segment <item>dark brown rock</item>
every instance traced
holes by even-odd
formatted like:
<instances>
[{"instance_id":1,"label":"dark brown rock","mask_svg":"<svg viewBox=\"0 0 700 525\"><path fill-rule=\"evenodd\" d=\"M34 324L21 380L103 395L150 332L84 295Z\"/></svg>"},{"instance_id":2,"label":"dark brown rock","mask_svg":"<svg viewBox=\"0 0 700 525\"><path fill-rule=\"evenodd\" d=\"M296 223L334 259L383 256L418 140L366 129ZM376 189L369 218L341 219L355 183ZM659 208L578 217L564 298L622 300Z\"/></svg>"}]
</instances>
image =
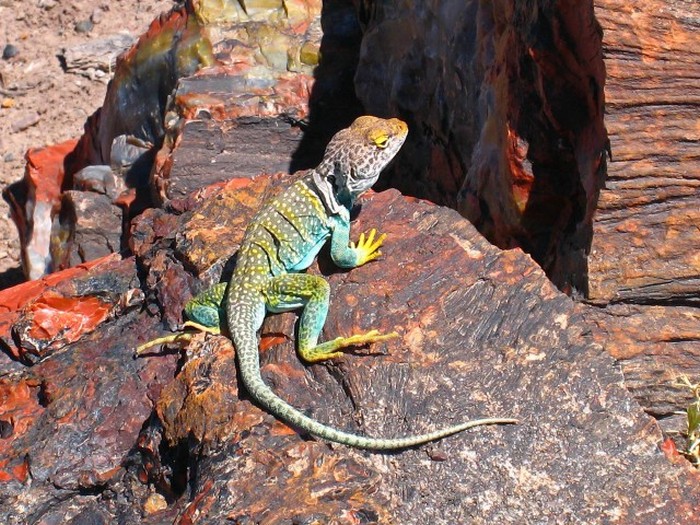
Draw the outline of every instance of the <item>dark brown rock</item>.
<instances>
[{"instance_id":1,"label":"dark brown rock","mask_svg":"<svg viewBox=\"0 0 700 525\"><path fill-rule=\"evenodd\" d=\"M217 182L226 181L233 177L240 178L260 176L261 169L266 169L267 173L290 172L290 160L294 152L299 146L302 134L299 128L291 125L288 120L278 117L265 119L259 118L245 118L222 123L209 120L190 121L185 124L179 146L173 153L167 184L156 182L165 189L161 198L165 201L184 197L193 191ZM170 173L176 174L176 178L170 177Z\"/></svg>"},{"instance_id":2,"label":"dark brown rock","mask_svg":"<svg viewBox=\"0 0 700 525\"><path fill-rule=\"evenodd\" d=\"M411 125L409 143L388 183L405 191L456 207L489 239L502 247L520 246L540 263L554 282L564 290L576 289L589 301L602 307L612 303L659 305L654 309L639 308L638 314L668 335L653 350L644 331L630 327L614 308L589 313L602 330L596 336L602 345L610 335L611 353L617 357L620 336L626 340L634 357L625 363L631 374L631 387L644 407L656 416L685 408L689 391L673 396L665 382L676 372L687 373L695 383L700 377L672 334L677 333L690 355L697 354L695 337L685 338L688 308L698 303L698 219L697 178L699 153L696 121L698 84L697 50L685 50L698 29L699 4L672 0L638 5L606 0L594 2L596 19L590 3L501 2L488 7L471 3L383 3L381 8L367 9L367 26L356 81L359 98L372 113L405 115ZM597 196L606 170L606 133L602 122L604 97L611 154L605 189ZM425 19L435 20L425 32Z\"/></svg>"},{"instance_id":3,"label":"dark brown rock","mask_svg":"<svg viewBox=\"0 0 700 525\"><path fill-rule=\"evenodd\" d=\"M52 246L52 259L56 268L60 269L69 267L113 253L121 252L122 226L123 222L122 211L118 206L114 205L112 199L106 195L90 192L70 190L62 193L61 212L54 226L54 239L65 239L64 243L54 242Z\"/></svg>"},{"instance_id":4,"label":"dark brown rock","mask_svg":"<svg viewBox=\"0 0 700 525\"><path fill-rule=\"evenodd\" d=\"M357 233L375 225L389 235L382 260L345 273L334 271L327 257L310 270L328 275L334 295L323 339L373 329L400 331L401 339L351 354L332 364L304 367L294 354L294 313L270 317L262 328L261 355L265 379L285 398L317 418L345 429L376 435L393 435L430 429L466 418L497 414L519 416L521 423L513 427L482 428L432 445L386 457L306 440L240 397L236 382L233 348L225 337L196 338L190 346L190 359L174 382L166 387L157 405L166 443L188 447L198 463L193 496L184 513L197 513L200 523L217 523L224 519L261 519L262 512L280 519L327 519L332 515L373 515L378 523L457 523L467 515L472 523L516 518L529 523L559 519L595 523L604 512L615 512L620 523L674 523L689 519L695 506L676 495L697 483L682 466L671 466L657 447L662 437L654 422L631 402L611 359L585 335L589 328L571 301L559 293L520 251L501 252L488 244L456 213L388 192L366 198L354 228ZM222 207L220 203L242 201L235 193L256 189L248 183L240 189L231 184L203 201L203 206L219 206L219 235L237 242L242 231L224 216L237 217L239 208ZM324 470L329 462L350 469L337 489ZM195 237L206 224L183 221L177 238ZM281 488L251 492L250 487L263 485L272 476ZM670 501L662 513L655 510L656 497ZM655 488L651 501L645 482L651 474ZM532 499L532 486L538 486L539 499Z\"/></svg>"},{"instance_id":5,"label":"dark brown rock","mask_svg":"<svg viewBox=\"0 0 700 525\"><path fill-rule=\"evenodd\" d=\"M691 389L682 385L681 377L685 376L694 384L700 377L700 343L700 315L696 308L685 306L661 306L616 304L601 308L581 306L583 313L595 325L594 336L620 364L626 386L646 411L658 419L666 432L676 439L680 449L685 449L687 445L681 436L687 429L687 419L683 414L694 400Z\"/></svg>"},{"instance_id":6,"label":"dark brown rock","mask_svg":"<svg viewBox=\"0 0 700 525\"><path fill-rule=\"evenodd\" d=\"M687 430L687 419L682 415L692 400L690 388L677 386L679 376L686 375L692 384L700 381L697 356L700 351L697 313L700 240L696 227L700 219L697 175L700 171L700 146L697 119L700 87L697 46L688 46L696 37L700 24L700 3L671 0L645 3L643 7L616 1L596 0L596 14L604 30L604 49L607 73L606 88L606 125L610 135L612 158L608 166L608 176L592 226L593 235L588 262L588 300L601 308L586 311L597 327L596 336L621 363L627 386L646 410L658 418L681 448L688 446L679 435Z\"/></svg>"},{"instance_id":7,"label":"dark brown rock","mask_svg":"<svg viewBox=\"0 0 700 525\"><path fill-rule=\"evenodd\" d=\"M11 421L13 425L11 436L0 440L0 491L2 522L18 523L31 517L35 523L51 523L50 516L71 516L99 504L96 496L107 486L118 487L139 433L152 410L152 400L158 397L163 378L173 376L175 362L172 357L147 361L136 361L132 357L137 335L143 333L149 325L148 318L141 318L132 310L115 320L102 324L75 343L65 345L45 359L31 367L0 378L0 420ZM101 505L104 515L111 504ZM130 339L119 334L133 334ZM94 495L85 498L81 493Z\"/></svg>"}]
</instances>

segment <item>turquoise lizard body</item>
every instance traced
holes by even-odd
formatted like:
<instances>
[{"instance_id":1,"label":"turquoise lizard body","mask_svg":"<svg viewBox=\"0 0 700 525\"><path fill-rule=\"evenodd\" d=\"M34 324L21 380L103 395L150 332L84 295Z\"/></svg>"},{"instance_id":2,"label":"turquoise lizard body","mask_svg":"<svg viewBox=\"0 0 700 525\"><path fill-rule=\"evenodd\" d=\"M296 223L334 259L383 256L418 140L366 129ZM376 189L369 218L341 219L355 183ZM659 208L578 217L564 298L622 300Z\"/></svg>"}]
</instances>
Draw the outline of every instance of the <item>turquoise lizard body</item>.
<instances>
[{"instance_id":1,"label":"turquoise lizard body","mask_svg":"<svg viewBox=\"0 0 700 525\"><path fill-rule=\"evenodd\" d=\"M298 353L303 360L311 363L339 357L344 348L386 340L398 336L394 333L384 335L375 330L362 334L338 338L318 344L318 340L328 312L330 289L326 280L321 276L302 273L313 261L324 244L330 239L332 260L341 268L353 268L378 258L385 235L376 237L376 230L361 235L357 244L350 242L350 212L357 198L374 184L383 168L393 159L405 140L408 130L402 120L359 117L349 128L340 131L331 139L321 164L266 204L250 223L239 250L236 267L229 283L221 283L193 299L184 307L191 325L217 332L221 322L220 315L225 313L227 327L234 344L243 385L257 403L288 424L325 439L355 447L371 449L394 449L410 447L438 439L478 425L514 423L514 419L494 418L471 421L426 434L391 439L373 438L344 432L323 424L303 414L276 395L263 381L259 361L257 335L267 312L274 313L302 309L297 338ZM139 348L138 353L144 349L177 336L153 341Z\"/></svg>"}]
</instances>

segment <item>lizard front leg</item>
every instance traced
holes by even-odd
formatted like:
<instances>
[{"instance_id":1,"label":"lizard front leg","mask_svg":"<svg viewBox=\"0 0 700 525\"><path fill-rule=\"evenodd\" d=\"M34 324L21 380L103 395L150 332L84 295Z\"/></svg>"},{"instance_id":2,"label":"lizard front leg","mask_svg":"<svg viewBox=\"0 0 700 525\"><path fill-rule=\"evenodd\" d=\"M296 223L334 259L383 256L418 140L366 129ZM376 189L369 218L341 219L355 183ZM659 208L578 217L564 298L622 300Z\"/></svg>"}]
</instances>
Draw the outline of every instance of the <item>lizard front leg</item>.
<instances>
[{"instance_id":1,"label":"lizard front leg","mask_svg":"<svg viewBox=\"0 0 700 525\"><path fill-rule=\"evenodd\" d=\"M365 264L381 256L380 248L387 235L382 233L377 239L376 234L376 229L371 229L366 235L362 233L357 243L350 242L350 227L349 218L342 216L337 216L332 218L331 239L331 256L336 265L342 268L354 268Z\"/></svg>"},{"instance_id":2,"label":"lizard front leg","mask_svg":"<svg viewBox=\"0 0 700 525\"><path fill-rule=\"evenodd\" d=\"M264 292L266 300L267 309L272 312L286 311L302 307L297 338L297 350L301 358L308 363L317 362L342 356L342 350L349 347L373 343L398 337L398 333L381 334L376 330L347 337L341 337L319 344L318 339L326 320L329 304L330 288L326 280L319 276L308 274L286 274L271 278Z\"/></svg>"}]
</instances>

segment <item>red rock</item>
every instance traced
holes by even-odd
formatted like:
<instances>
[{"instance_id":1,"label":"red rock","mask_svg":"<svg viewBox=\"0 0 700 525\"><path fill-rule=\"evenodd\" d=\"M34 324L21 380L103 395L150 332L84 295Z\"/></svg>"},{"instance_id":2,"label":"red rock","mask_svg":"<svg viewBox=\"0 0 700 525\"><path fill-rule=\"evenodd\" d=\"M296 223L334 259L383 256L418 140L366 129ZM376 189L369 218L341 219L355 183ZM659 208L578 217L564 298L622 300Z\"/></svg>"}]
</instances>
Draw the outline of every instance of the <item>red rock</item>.
<instances>
[{"instance_id":1,"label":"red rock","mask_svg":"<svg viewBox=\"0 0 700 525\"><path fill-rule=\"evenodd\" d=\"M29 471L29 458L23 454L13 454L10 445L16 436L25 434L36 417L43 412L43 408L40 404L38 398L39 385L34 381L24 381L13 383L3 379L0 383L0 421L4 422L11 427L11 431L0 440L0 483L17 482L23 484L27 482Z\"/></svg>"},{"instance_id":2,"label":"red rock","mask_svg":"<svg viewBox=\"0 0 700 525\"><path fill-rule=\"evenodd\" d=\"M76 340L86 332L92 330L106 318L110 312L110 305L96 297L70 298L48 291L26 308L24 314L28 322L26 333L20 333L19 337L28 341L44 340L43 345L50 344L60 337L59 347Z\"/></svg>"},{"instance_id":3,"label":"red rock","mask_svg":"<svg viewBox=\"0 0 700 525\"><path fill-rule=\"evenodd\" d=\"M119 260L121 258L116 254L112 254L103 258L94 260L66 270L45 276L40 279L27 282L5 290L0 290L0 340L14 358L21 358L20 352L16 347L11 332L12 327L20 316L24 307L43 293L59 283L84 274L88 272L93 268Z\"/></svg>"},{"instance_id":4,"label":"red rock","mask_svg":"<svg viewBox=\"0 0 700 525\"><path fill-rule=\"evenodd\" d=\"M24 179L9 186L3 193L11 205L12 217L18 227L22 251L23 269L28 278L35 279L43 275L50 267L50 241L52 222L59 203L64 174L64 166L66 158L76 145L76 140L69 140L58 145L28 150L27 155L27 165Z\"/></svg>"},{"instance_id":5,"label":"red rock","mask_svg":"<svg viewBox=\"0 0 700 525\"><path fill-rule=\"evenodd\" d=\"M117 255L111 255L87 265L48 277L43 281L29 283L0 292L0 303L6 297L13 297L14 309L0 315L0 339L15 358L32 360L64 347L92 331L106 319L134 305L141 297L140 291L135 288L135 268L133 259L123 260ZM50 281L56 284L49 286Z\"/></svg>"}]
</instances>

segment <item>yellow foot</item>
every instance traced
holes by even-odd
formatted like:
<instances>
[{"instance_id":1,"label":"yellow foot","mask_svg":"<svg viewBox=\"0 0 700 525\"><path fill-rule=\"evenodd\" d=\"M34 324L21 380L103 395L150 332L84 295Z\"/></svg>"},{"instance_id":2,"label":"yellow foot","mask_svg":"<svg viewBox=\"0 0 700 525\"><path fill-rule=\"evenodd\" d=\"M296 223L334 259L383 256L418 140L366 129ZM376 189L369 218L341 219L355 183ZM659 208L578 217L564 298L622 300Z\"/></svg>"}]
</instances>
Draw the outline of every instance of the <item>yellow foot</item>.
<instances>
[{"instance_id":1,"label":"yellow foot","mask_svg":"<svg viewBox=\"0 0 700 525\"><path fill-rule=\"evenodd\" d=\"M386 234L381 234L375 241L376 229L372 228L368 233L367 237L365 237L365 233L361 233L357 243L351 242L350 246L358 252L358 266L362 265L368 262L376 259L381 256L381 252L379 249L386 238Z\"/></svg>"},{"instance_id":2,"label":"yellow foot","mask_svg":"<svg viewBox=\"0 0 700 525\"><path fill-rule=\"evenodd\" d=\"M183 329L189 327L193 328L197 331L199 331L212 334L217 335L221 334L221 330L219 327L215 327L207 326L188 320L183 325Z\"/></svg>"},{"instance_id":3,"label":"yellow foot","mask_svg":"<svg viewBox=\"0 0 700 525\"><path fill-rule=\"evenodd\" d=\"M300 348L299 353L302 359L307 362L312 363L319 362L343 356L343 349L353 346L359 346L384 341L398 337L398 333L394 332L387 334L382 334L377 330L372 330L364 334L360 334L347 337L339 337L333 340L323 343L311 348Z\"/></svg>"},{"instance_id":4,"label":"yellow foot","mask_svg":"<svg viewBox=\"0 0 700 525\"><path fill-rule=\"evenodd\" d=\"M359 346L388 340L399 337L398 332L393 332L386 334L382 334L377 330L372 330L364 334L359 334L348 337L340 337L333 341L338 344L337 348L344 348L352 346Z\"/></svg>"},{"instance_id":5,"label":"yellow foot","mask_svg":"<svg viewBox=\"0 0 700 525\"><path fill-rule=\"evenodd\" d=\"M211 333L217 335L221 333L220 327L210 327L191 321L186 321L183 325L183 329L188 327L196 329L194 332L184 332L158 338L152 340L138 346L135 352L135 356L139 356L149 349L156 346L167 344L174 344L183 345L191 340L194 335L199 332Z\"/></svg>"}]
</instances>

